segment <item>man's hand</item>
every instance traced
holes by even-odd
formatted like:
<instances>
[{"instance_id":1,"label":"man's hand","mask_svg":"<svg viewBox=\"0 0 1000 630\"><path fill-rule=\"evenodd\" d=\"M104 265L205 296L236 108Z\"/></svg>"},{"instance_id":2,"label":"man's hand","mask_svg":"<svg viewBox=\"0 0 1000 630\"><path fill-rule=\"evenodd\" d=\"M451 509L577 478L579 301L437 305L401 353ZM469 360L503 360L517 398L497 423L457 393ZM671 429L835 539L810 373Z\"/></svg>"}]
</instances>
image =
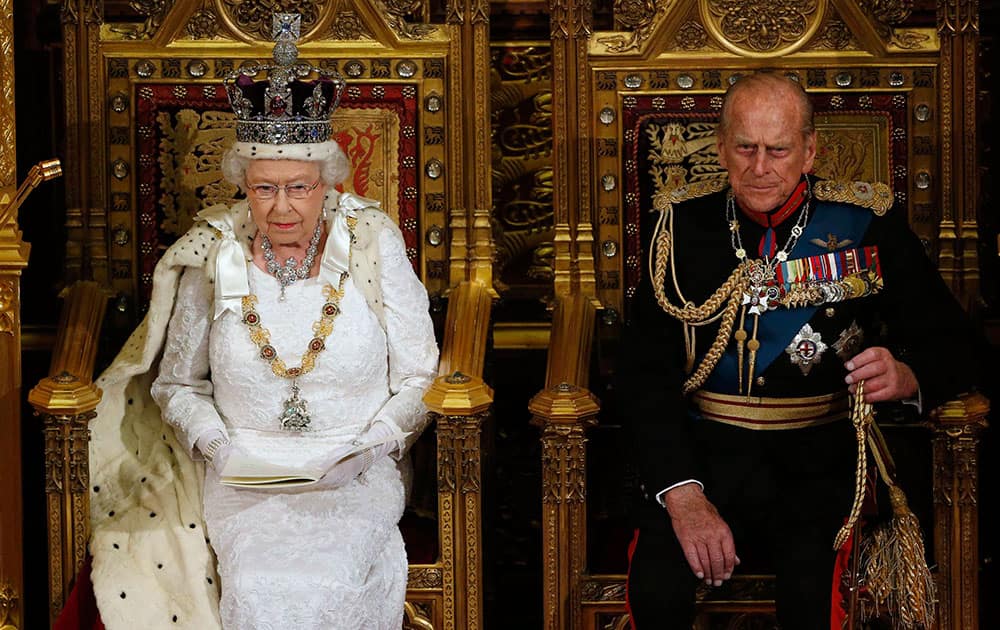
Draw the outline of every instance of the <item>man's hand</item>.
<instances>
[{"instance_id":1,"label":"man's hand","mask_svg":"<svg viewBox=\"0 0 1000 630\"><path fill-rule=\"evenodd\" d=\"M709 585L719 586L732 575L734 567L741 562L736 555L732 532L713 505L704 495L698 484L690 483L670 490L663 497L676 536L682 548L690 567L697 577Z\"/></svg>"},{"instance_id":2,"label":"man's hand","mask_svg":"<svg viewBox=\"0 0 1000 630\"><path fill-rule=\"evenodd\" d=\"M896 360L888 349L883 347L871 347L856 355L845 363L845 367L849 372L845 379L851 393L855 392L857 382L864 379L865 383L864 389L865 401L870 403L906 399L916 397L918 390L918 383L915 374L906 364Z\"/></svg>"}]
</instances>

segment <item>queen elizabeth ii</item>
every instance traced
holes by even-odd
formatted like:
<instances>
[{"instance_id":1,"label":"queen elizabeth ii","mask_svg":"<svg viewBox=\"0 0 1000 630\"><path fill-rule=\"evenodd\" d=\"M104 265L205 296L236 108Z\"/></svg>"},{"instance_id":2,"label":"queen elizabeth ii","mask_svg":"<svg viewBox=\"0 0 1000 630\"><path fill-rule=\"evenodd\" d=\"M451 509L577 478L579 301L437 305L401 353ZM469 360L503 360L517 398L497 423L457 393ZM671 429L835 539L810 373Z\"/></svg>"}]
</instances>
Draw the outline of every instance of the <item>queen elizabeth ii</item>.
<instances>
[{"instance_id":1,"label":"queen elizabeth ii","mask_svg":"<svg viewBox=\"0 0 1000 630\"><path fill-rule=\"evenodd\" d=\"M427 422L422 396L433 376L437 357L426 292L411 268L399 230L371 201L334 189L348 174L347 158L330 136L330 117L344 83L328 73L313 81L298 80L291 23L275 48L276 65L245 69L233 76L228 89L237 118L237 141L223 159L223 175L247 194L244 201L202 210L194 227L167 251L157 268L149 313L100 383L106 393L93 426L92 463L93 579L102 619L108 628L198 627L251 628L400 628L408 566L398 523L404 507L404 482L398 462ZM238 457L290 468L302 466L323 471L318 483L294 488L254 489L222 483L227 462ZM358 444L375 444L349 457L340 456ZM268 81L252 80L266 69Z\"/></svg>"}]
</instances>

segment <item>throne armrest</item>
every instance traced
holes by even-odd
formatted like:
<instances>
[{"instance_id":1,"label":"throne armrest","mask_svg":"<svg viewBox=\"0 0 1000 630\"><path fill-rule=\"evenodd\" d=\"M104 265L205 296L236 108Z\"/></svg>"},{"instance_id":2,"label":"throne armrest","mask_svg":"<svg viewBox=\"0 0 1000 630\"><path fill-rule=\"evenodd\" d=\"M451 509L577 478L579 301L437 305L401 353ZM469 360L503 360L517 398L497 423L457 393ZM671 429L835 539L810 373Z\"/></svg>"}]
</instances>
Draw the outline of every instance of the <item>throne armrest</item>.
<instances>
[{"instance_id":1,"label":"throne armrest","mask_svg":"<svg viewBox=\"0 0 1000 630\"><path fill-rule=\"evenodd\" d=\"M101 391L92 381L100 331L108 295L96 282L80 281L63 291L64 303L48 377L41 380L29 393L28 400L37 415L42 416L45 445L45 482L49 556L50 621L54 622L63 606L72 584L86 559L89 536L89 421L96 416L96 409L101 399Z\"/></svg>"}]
</instances>

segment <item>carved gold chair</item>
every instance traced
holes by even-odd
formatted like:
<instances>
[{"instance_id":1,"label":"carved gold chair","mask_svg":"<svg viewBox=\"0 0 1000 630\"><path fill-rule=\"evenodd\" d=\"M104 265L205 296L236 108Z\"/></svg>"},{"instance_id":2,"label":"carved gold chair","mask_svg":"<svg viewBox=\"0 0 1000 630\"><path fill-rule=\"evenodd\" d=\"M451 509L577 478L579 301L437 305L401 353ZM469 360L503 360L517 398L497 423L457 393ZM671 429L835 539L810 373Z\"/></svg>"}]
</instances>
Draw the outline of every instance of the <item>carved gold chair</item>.
<instances>
[{"instance_id":1,"label":"carved gold chair","mask_svg":"<svg viewBox=\"0 0 1000 630\"><path fill-rule=\"evenodd\" d=\"M971 139L975 37L975 9L958 2L940 2L934 29L903 4L842 1L762 4L702 1L691 3L614 3L614 30L598 30L583 2L569 2L565 12L553 15L553 128L568 139L553 152L553 179L581 183L555 189L555 290L557 301L549 347L549 370L546 385L528 407L542 431L542 478L544 613L546 628L626 628L624 565L627 538L612 535L605 541L588 540L597 525L587 507L587 491L604 471L587 465L592 449L583 447L597 426L621 424L589 391L592 348L612 348L646 264L639 221L651 208L655 191L723 175L714 154L714 124L725 88L741 74L765 66L794 74L815 99L820 139L816 174L829 178L888 182L895 193L895 212L904 214L937 262L944 278L966 306L977 293L975 148ZM938 628L977 628L977 478L976 453L989 405L983 397L969 394L943 406L916 423L896 425L888 439L907 451L906 439L929 442L931 454L918 463L934 487L909 489L927 501L924 523L939 593ZM772 588L766 576L748 576L720 590L699 593L699 627L755 628L773 614ZM618 547L619 571L594 571L587 552L610 545ZM614 363L602 356L599 365Z\"/></svg>"},{"instance_id":2,"label":"carved gold chair","mask_svg":"<svg viewBox=\"0 0 1000 630\"><path fill-rule=\"evenodd\" d=\"M88 424L101 397L92 380L99 337L116 346L145 310L152 288L152 270L165 248L191 225L195 213L207 204L230 201L238 192L221 178L218 162L233 133L233 118L221 81L235 66L270 56L270 10L257 3L133 3L143 17L68 13L65 28L68 148L73 164L68 183L68 281L90 274L97 281L68 292L62 331L49 376L32 391L30 401L43 420L46 439L46 494L48 501L50 619L56 620L88 555ZM479 441L482 424L491 409L493 392L481 379L492 300L489 229L479 217L489 209L489 193L471 185L488 163L488 148L465 141L488 133L484 102L465 97L484 76L464 53L487 26L473 20L472 7L458 10L451 25L429 24L419 3L305 3L299 54L318 66L337 68L349 82L334 120L335 134L353 164L352 178L342 187L375 200L399 223L411 261L444 318L439 376L425 398L436 422L415 450L424 464L416 480L424 502L406 515L402 526L411 557L404 628L479 628L483 620ZM110 307L101 332L104 304Z\"/></svg>"}]
</instances>

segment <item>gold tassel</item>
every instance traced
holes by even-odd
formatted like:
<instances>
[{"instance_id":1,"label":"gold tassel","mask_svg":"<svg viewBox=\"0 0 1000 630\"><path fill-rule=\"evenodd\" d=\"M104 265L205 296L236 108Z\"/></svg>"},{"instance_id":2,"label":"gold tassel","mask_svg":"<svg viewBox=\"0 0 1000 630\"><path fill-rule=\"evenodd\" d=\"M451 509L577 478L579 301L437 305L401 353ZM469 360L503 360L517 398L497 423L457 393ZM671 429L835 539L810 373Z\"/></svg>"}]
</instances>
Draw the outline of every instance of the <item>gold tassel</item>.
<instances>
[{"instance_id":1,"label":"gold tassel","mask_svg":"<svg viewBox=\"0 0 1000 630\"><path fill-rule=\"evenodd\" d=\"M896 485L892 460L878 425L874 421L874 409L864 398L864 380L857 383L852 405L851 417L858 445L854 499L850 514L835 538L834 548L839 549L858 524L866 489L868 444L881 477L889 489L893 515L891 520L860 537L860 565L857 569L862 587L869 595L859 599L861 621L869 621L884 615L888 616L894 629L930 628L934 620L935 586L925 558L923 540L918 520L909 507L904 492Z\"/></svg>"},{"instance_id":2,"label":"gold tassel","mask_svg":"<svg viewBox=\"0 0 1000 630\"><path fill-rule=\"evenodd\" d=\"M759 319L759 315L755 314L752 334L751 338L747 343L747 347L749 351L749 360L746 393L747 400L749 401L755 375L755 371L756 357L760 344L757 338Z\"/></svg>"},{"instance_id":3,"label":"gold tassel","mask_svg":"<svg viewBox=\"0 0 1000 630\"><path fill-rule=\"evenodd\" d=\"M747 337L747 333L744 328L745 322L746 307L741 308L739 328L734 332L734 338L737 344L738 382L738 391L743 391L744 352L744 347Z\"/></svg>"},{"instance_id":4,"label":"gold tassel","mask_svg":"<svg viewBox=\"0 0 1000 630\"><path fill-rule=\"evenodd\" d=\"M861 571L862 581L873 600L874 610L862 609L862 618L866 620L877 617L881 609L892 619L894 628L930 628L934 620L935 585L925 559L923 540L918 520L908 506L905 495L899 487L890 483L889 488L893 514L891 521L877 528L861 541Z\"/></svg>"}]
</instances>

